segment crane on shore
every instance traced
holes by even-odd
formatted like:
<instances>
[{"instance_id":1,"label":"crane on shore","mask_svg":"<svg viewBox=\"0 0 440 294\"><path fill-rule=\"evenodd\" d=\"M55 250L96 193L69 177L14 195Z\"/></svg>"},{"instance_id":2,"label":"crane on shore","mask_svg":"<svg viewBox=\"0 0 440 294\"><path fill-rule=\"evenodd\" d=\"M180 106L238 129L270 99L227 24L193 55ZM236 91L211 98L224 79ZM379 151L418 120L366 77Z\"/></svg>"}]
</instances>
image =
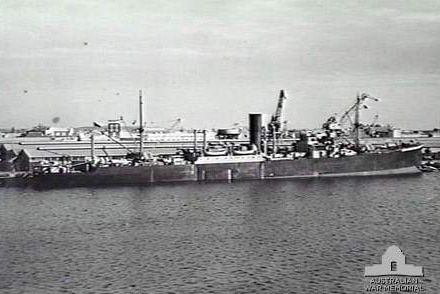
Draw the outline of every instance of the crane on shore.
<instances>
[{"instance_id":1,"label":"crane on shore","mask_svg":"<svg viewBox=\"0 0 440 294\"><path fill-rule=\"evenodd\" d=\"M280 90L278 101L275 112L272 116L269 124L268 125L268 129L270 134L275 137L275 134L279 133L281 129L281 126L285 123L282 118L283 118L283 114L284 102L287 98L284 92L284 90Z\"/></svg>"}]
</instances>

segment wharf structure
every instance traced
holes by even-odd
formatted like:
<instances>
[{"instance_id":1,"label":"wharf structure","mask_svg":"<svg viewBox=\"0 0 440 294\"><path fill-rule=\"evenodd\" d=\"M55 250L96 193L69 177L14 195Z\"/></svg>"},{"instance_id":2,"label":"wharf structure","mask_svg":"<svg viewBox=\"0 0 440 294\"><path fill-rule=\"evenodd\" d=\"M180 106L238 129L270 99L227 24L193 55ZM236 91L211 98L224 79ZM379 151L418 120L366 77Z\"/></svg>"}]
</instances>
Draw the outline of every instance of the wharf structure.
<instances>
[{"instance_id":1,"label":"wharf structure","mask_svg":"<svg viewBox=\"0 0 440 294\"><path fill-rule=\"evenodd\" d=\"M4 140L0 140L0 171L32 171L33 167L39 166L44 162L61 162L70 161L74 164L83 163L91 160L92 154L92 144L90 137L84 138L80 141L76 140L53 140L52 138L40 137L20 137ZM145 139L143 144L145 151L153 156L160 157L164 157L176 155L179 150L194 148L196 143L196 148L202 149L203 144L201 132L197 134L197 142L194 141L194 132L186 132L182 139L175 135L171 137L155 132L154 135ZM136 152L139 148L139 140L133 139L115 139L111 140L105 137L101 137L101 140L95 140L93 155L98 160L105 162L123 160L129 152ZM208 144L223 144L227 142L231 144L238 144L247 142L246 140L236 139L217 139L211 131L206 138Z\"/></svg>"}]
</instances>

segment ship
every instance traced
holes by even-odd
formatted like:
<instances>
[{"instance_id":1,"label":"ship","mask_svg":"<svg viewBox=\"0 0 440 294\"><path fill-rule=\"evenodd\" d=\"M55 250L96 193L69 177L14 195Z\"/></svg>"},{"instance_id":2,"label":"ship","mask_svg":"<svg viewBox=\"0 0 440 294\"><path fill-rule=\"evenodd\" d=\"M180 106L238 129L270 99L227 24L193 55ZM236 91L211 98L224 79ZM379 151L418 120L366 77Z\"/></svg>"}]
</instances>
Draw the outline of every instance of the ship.
<instances>
[{"instance_id":1,"label":"ship","mask_svg":"<svg viewBox=\"0 0 440 294\"><path fill-rule=\"evenodd\" d=\"M283 150L279 147L282 101L286 98L284 92L281 91L276 113L267 127L263 125L263 117L261 113L249 113L249 142L247 146L209 146L204 135L203 146L199 147L195 138L193 148L184 150L174 157L163 160L149 156L143 150L142 91L139 95L140 112L139 141L139 152L129 154L127 164L123 165L100 165L93 160L93 146L91 146L92 161L86 163L80 168L67 168L59 167L55 170L51 167L35 171L27 176L0 178L0 183L4 185L30 186L47 188L58 187L135 185L148 185L158 183L225 181L230 182L242 180L292 179L330 177L399 175L406 174L418 174L422 158L422 145L418 144L394 146L390 148L376 148L360 144L358 129L359 123L359 110L367 95L357 95L355 108L356 112L354 127L355 136L353 143L347 144L335 143L332 138L321 138L322 145L309 145L307 134L302 134L296 145L289 150Z\"/></svg>"}]
</instances>

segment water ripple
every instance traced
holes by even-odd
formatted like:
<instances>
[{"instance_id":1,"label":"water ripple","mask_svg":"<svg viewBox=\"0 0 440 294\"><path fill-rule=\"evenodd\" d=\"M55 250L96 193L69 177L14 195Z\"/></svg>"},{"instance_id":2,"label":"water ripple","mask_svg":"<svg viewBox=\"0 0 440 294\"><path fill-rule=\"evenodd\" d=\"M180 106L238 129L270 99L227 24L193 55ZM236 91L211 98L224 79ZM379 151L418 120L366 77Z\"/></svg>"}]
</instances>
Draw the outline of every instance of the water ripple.
<instances>
[{"instance_id":1,"label":"water ripple","mask_svg":"<svg viewBox=\"0 0 440 294\"><path fill-rule=\"evenodd\" d=\"M282 181L199 184L134 188L82 189L39 191L20 189L1 189L0 224L0 293L267 293L364 293L364 266L380 262L381 256L388 246L395 244L402 247L410 262L425 266L424 284L428 292L435 293L440 289L440 252L438 248L440 236L440 173L414 177Z\"/></svg>"}]
</instances>

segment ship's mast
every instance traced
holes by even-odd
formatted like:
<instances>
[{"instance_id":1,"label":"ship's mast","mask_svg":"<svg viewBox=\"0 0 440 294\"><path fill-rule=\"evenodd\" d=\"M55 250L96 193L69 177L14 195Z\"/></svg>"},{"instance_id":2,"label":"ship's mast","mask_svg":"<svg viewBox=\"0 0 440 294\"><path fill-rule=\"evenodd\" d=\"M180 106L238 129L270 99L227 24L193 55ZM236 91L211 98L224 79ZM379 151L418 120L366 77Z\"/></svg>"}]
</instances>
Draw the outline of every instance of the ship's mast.
<instances>
[{"instance_id":1,"label":"ship's mast","mask_svg":"<svg viewBox=\"0 0 440 294\"><path fill-rule=\"evenodd\" d=\"M358 149L360 145L360 134L359 130L360 124L360 110L361 98L358 92L357 97L355 109L355 119L354 126L355 136L354 141L355 139L355 145L356 149Z\"/></svg>"},{"instance_id":2,"label":"ship's mast","mask_svg":"<svg viewBox=\"0 0 440 294\"><path fill-rule=\"evenodd\" d=\"M93 132L90 137L91 149L91 160L93 166L95 163L95 138Z\"/></svg>"},{"instance_id":3,"label":"ship's mast","mask_svg":"<svg viewBox=\"0 0 440 294\"><path fill-rule=\"evenodd\" d=\"M142 90L140 90L139 93L139 119L140 125L139 125L140 143L139 147L140 149L140 158L142 159L144 156L143 135L144 131L143 122L143 105L142 94Z\"/></svg>"},{"instance_id":4,"label":"ship's mast","mask_svg":"<svg viewBox=\"0 0 440 294\"><path fill-rule=\"evenodd\" d=\"M379 101L379 99L373 96L366 93L362 93L362 94L358 92L357 96L356 101L342 116L339 121L339 123L341 126L348 120L352 122L351 129L353 135L353 139L356 147L359 148L360 146L360 130L361 126L360 119L360 114L361 108L369 109L363 102L368 99L376 101ZM331 117L326 123L331 123ZM352 118L354 112L354 122Z\"/></svg>"}]
</instances>

